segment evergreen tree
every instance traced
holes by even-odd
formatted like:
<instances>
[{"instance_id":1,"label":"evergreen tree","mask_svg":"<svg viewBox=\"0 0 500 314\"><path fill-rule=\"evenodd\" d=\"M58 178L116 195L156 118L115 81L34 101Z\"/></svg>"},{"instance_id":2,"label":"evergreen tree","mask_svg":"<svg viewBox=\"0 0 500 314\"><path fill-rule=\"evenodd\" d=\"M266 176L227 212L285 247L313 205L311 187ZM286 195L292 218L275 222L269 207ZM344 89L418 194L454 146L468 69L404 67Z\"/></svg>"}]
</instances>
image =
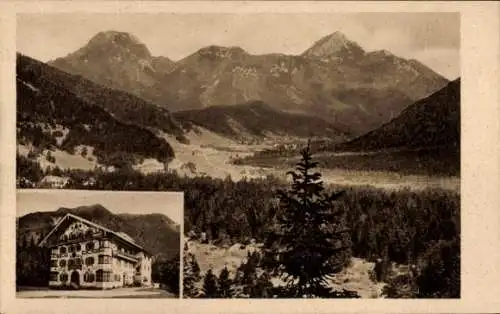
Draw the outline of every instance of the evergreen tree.
<instances>
[{"instance_id":1,"label":"evergreen tree","mask_svg":"<svg viewBox=\"0 0 500 314\"><path fill-rule=\"evenodd\" d=\"M214 275L212 269L209 269L205 275L204 280L203 287L204 297L207 298L216 298L219 296L218 293L217 277Z\"/></svg>"},{"instance_id":2,"label":"evergreen tree","mask_svg":"<svg viewBox=\"0 0 500 314\"><path fill-rule=\"evenodd\" d=\"M179 273L180 261L179 254L170 260L160 259L153 263L153 270L152 274L157 278L153 278L153 280L158 281L164 285L166 289L173 293L177 295L179 294Z\"/></svg>"},{"instance_id":3,"label":"evergreen tree","mask_svg":"<svg viewBox=\"0 0 500 314\"><path fill-rule=\"evenodd\" d=\"M297 297L332 296L324 284L327 275L341 270L350 257L350 241L342 211L335 206L335 202L343 193L325 193L320 173L311 171L317 166L317 162L312 161L312 155L309 142L306 148L301 151L301 161L296 165L296 169L287 173L292 176L293 182L290 189L286 191L279 190L278 195L281 205L275 216L275 223L269 232L265 251L266 257L264 267L273 274L281 276L287 285L286 291L287 297Z\"/></svg>"},{"instance_id":4,"label":"evergreen tree","mask_svg":"<svg viewBox=\"0 0 500 314\"><path fill-rule=\"evenodd\" d=\"M187 298L193 298L199 296L199 290L197 287L198 282L201 280L200 275L200 269L195 257L192 253L188 251L188 245L186 242L184 246L183 263L183 296Z\"/></svg>"},{"instance_id":5,"label":"evergreen tree","mask_svg":"<svg viewBox=\"0 0 500 314\"><path fill-rule=\"evenodd\" d=\"M425 298L435 297L444 298L460 298L460 246L458 240L449 242L445 242L439 243L434 247L430 249L427 265L425 266L420 275L416 278L416 282L419 288L418 298Z\"/></svg>"},{"instance_id":6,"label":"evergreen tree","mask_svg":"<svg viewBox=\"0 0 500 314\"><path fill-rule=\"evenodd\" d=\"M220 272L218 281L219 283L219 293L220 297L224 298L228 298L232 297L232 293L231 289L232 281L229 277L229 272L226 266Z\"/></svg>"},{"instance_id":7,"label":"evergreen tree","mask_svg":"<svg viewBox=\"0 0 500 314\"><path fill-rule=\"evenodd\" d=\"M273 287L270 276L265 272L257 279L257 282L255 288L254 286L252 297L259 298L267 298L272 297L271 292L271 290Z\"/></svg>"}]
</instances>

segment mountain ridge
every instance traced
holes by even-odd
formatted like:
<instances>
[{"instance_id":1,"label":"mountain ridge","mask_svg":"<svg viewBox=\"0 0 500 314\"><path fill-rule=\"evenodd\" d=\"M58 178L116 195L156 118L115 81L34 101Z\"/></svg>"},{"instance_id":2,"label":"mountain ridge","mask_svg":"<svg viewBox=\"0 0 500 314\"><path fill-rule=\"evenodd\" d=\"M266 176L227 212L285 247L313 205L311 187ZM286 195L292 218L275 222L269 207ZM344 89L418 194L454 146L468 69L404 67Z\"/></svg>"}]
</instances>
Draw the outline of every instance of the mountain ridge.
<instances>
[{"instance_id":1,"label":"mountain ridge","mask_svg":"<svg viewBox=\"0 0 500 314\"><path fill-rule=\"evenodd\" d=\"M175 111L182 111L224 105L237 105L253 101L264 101L274 108L287 112L307 114L322 118L341 127L349 124L353 133L361 134L384 123L406 106L444 86L448 81L440 75L429 69L421 70L421 66L402 58L388 59L375 53L365 53L362 47L346 38L344 34L334 33L315 43L301 55L272 54L254 55L247 52L240 47L206 46L174 63L168 61L166 67L159 66L150 53L130 52L126 49L115 51L116 44L111 41L108 45L112 48L98 58L85 60L78 56L95 48L88 45L65 57L59 58L49 63L65 71L81 75L100 84L129 92L156 105ZM345 51L337 49L340 44L350 47L348 57L320 59L316 57L331 56ZM127 55L131 55L119 62L112 61Z\"/></svg>"},{"instance_id":2,"label":"mountain ridge","mask_svg":"<svg viewBox=\"0 0 500 314\"><path fill-rule=\"evenodd\" d=\"M192 124L197 125L230 138L241 139L246 137L285 136L292 136L306 138L310 136L329 137L329 138L338 137L337 141L348 137L349 135L322 119L301 114L294 114L278 111L262 101L255 101L239 105L213 106L202 109L176 112L173 115L180 121L184 121L185 128L190 129Z\"/></svg>"}]
</instances>

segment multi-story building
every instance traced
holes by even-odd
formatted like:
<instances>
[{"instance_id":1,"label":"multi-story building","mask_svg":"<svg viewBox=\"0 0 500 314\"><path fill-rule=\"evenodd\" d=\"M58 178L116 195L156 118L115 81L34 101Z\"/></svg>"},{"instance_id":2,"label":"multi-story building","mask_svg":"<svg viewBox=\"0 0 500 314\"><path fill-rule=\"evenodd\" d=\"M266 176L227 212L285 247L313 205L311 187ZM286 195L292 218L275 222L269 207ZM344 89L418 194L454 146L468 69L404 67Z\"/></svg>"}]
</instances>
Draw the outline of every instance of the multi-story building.
<instances>
[{"instance_id":1,"label":"multi-story building","mask_svg":"<svg viewBox=\"0 0 500 314\"><path fill-rule=\"evenodd\" d=\"M130 237L124 233L116 232L97 224L72 214L66 214L54 227L40 243L41 246L49 247L51 251L51 258L49 288L95 288L104 289L128 286L152 286L151 273L152 264L151 255L147 252Z\"/></svg>"}]
</instances>

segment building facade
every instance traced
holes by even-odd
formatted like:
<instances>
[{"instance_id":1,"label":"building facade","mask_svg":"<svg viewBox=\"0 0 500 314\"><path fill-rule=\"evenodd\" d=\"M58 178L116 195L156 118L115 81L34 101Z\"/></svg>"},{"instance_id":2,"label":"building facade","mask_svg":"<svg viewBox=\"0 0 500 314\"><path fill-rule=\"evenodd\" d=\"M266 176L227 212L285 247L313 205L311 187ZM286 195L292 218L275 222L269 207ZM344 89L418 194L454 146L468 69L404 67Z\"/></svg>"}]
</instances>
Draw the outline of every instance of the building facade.
<instances>
[{"instance_id":1,"label":"building facade","mask_svg":"<svg viewBox=\"0 0 500 314\"><path fill-rule=\"evenodd\" d=\"M68 214L62 218L45 238L40 242L41 246L49 247L51 251L51 258L49 288L69 288L73 289L88 288L107 289L130 286L152 286L151 274L152 264L151 255L140 246L130 237L124 233L116 232L72 214Z\"/></svg>"}]
</instances>

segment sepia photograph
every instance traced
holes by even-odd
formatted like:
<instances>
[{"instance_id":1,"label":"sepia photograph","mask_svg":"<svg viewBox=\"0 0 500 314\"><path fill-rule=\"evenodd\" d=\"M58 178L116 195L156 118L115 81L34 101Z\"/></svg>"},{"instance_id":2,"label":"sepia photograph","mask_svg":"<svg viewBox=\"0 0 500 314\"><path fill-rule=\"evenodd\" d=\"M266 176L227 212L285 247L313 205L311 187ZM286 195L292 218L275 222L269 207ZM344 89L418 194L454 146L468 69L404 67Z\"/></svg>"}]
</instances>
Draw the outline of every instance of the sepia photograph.
<instances>
[{"instance_id":1,"label":"sepia photograph","mask_svg":"<svg viewBox=\"0 0 500 314\"><path fill-rule=\"evenodd\" d=\"M16 246L16 297L21 298L179 298L180 238L183 206L182 193L87 191L52 189L20 189L17 193Z\"/></svg>"},{"instance_id":2,"label":"sepia photograph","mask_svg":"<svg viewBox=\"0 0 500 314\"><path fill-rule=\"evenodd\" d=\"M162 13L25 13L17 15L16 51L17 137L17 188L66 194L63 190L105 190L108 197L114 190L183 192L184 202L182 213L183 239L179 239L180 228L165 224L165 230L177 230L174 240L139 220L133 223L110 207L101 222L100 209L77 203L61 211L57 196L42 218L30 218L38 206L19 207L18 236L18 295L37 296L52 293L79 293L86 288L102 289L95 296L119 296L122 290L146 297L167 286L158 296L177 296L178 288L169 287L171 264L160 265L155 277L155 258L177 241L182 251L182 298L268 298L457 299L461 297L461 124L460 13L439 12L309 13ZM125 264L135 268L143 256L152 263L151 288L127 288L137 280L112 268L109 272L86 276L81 258L78 270L62 269L59 260L85 244L63 237L75 225L99 234L110 247L120 242L136 262ZM33 262L50 253L58 258L43 264ZM146 200L128 206L151 210ZM39 277L29 275L34 268L41 272Z\"/></svg>"}]
</instances>

